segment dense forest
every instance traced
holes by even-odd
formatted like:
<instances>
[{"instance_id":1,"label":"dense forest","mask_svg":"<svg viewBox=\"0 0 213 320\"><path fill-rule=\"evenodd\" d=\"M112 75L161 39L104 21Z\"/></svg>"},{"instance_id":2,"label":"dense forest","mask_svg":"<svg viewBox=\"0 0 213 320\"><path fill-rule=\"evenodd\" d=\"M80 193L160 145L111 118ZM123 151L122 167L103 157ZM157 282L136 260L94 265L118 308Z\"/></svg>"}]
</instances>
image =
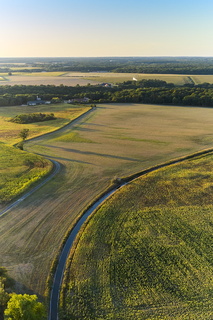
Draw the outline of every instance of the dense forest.
<instances>
[{"instance_id":1,"label":"dense forest","mask_svg":"<svg viewBox=\"0 0 213 320\"><path fill-rule=\"evenodd\" d=\"M103 71L103 72L136 73L150 73L173 74L213 74L213 58L207 57L142 57L108 57L104 58L18 58L0 59L0 72L12 73L19 72L30 72L53 71L62 71L66 72L70 71L81 72L98 72Z\"/></svg>"},{"instance_id":2,"label":"dense forest","mask_svg":"<svg viewBox=\"0 0 213 320\"><path fill-rule=\"evenodd\" d=\"M26 104L30 100L34 100L39 95L44 100L50 100L54 103L72 99L80 99L86 97L90 99L89 103L109 103L113 102L118 103L136 103L161 104L187 106L198 106L213 107L213 84L205 83L199 85L187 84L179 86L159 80L142 80L140 81L129 81L110 87L106 87L99 85L75 86L75 87L60 85L61 86L49 85L33 85L27 86L23 85L5 86L0 86L0 106L6 106Z\"/></svg>"}]
</instances>

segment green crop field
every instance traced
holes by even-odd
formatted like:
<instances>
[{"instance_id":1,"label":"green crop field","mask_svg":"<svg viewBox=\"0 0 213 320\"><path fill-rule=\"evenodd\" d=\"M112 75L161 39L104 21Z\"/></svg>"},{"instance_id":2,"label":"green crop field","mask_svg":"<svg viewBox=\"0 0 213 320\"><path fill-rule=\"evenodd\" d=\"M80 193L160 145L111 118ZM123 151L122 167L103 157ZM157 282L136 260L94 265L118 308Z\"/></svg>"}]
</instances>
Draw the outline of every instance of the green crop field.
<instances>
[{"instance_id":1,"label":"green crop field","mask_svg":"<svg viewBox=\"0 0 213 320\"><path fill-rule=\"evenodd\" d=\"M212 108L177 107L131 104L107 104L98 106L77 123L67 127L62 130L26 143L25 150L45 156L58 161L61 165L61 172L39 190L1 218L0 247L0 264L7 268L11 277L16 280L17 292L34 292L43 297L45 290L46 282L51 266L66 233L72 226L79 215L91 201L106 189L114 179L135 173L156 164L203 149L212 147L213 143L212 125L213 113ZM9 116L13 116L18 113L14 110ZM48 112L57 113L49 107ZM8 117L5 110L4 116Z\"/></svg>"},{"instance_id":2,"label":"green crop field","mask_svg":"<svg viewBox=\"0 0 213 320\"><path fill-rule=\"evenodd\" d=\"M64 281L62 314L67 315L62 319L95 319L180 320L211 320L213 313L213 255L212 251L213 241L213 204L213 154L161 169L138 179L118 191L90 218L80 236L66 273L66 281Z\"/></svg>"},{"instance_id":3,"label":"green crop field","mask_svg":"<svg viewBox=\"0 0 213 320\"><path fill-rule=\"evenodd\" d=\"M52 167L52 163L40 156L28 153L25 152L0 142L0 203L0 207L5 203L10 201L25 191L34 183L41 179L50 171Z\"/></svg>"}]
</instances>

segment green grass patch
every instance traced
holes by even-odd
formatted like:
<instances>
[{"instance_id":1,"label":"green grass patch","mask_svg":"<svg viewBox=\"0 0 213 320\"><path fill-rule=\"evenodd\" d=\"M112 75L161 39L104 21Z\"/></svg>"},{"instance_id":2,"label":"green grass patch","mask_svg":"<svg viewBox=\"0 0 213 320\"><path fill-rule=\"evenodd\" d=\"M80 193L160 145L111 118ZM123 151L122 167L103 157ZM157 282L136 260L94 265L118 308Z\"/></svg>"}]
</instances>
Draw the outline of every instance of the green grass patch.
<instances>
[{"instance_id":1,"label":"green grass patch","mask_svg":"<svg viewBox=\"0 0 213 320\"><path fill-rule=\"evenodd\" d=\"M0 204L10 201L28 189L32 184L36 182L42 178L50 171L52 167L52 163L40 156L28 153L6 145L0 142Z\"/></svg>"},{"instance_id":2,"label":"green grass patch","mask_svg":"<svg viewBox=\"0 0 213 320\"><path fill-rule=\"evenodd\" d=\"M66 288L63 307L66 319L124 319L153 320L162 319L167 320L200 319L205 320L212 319L213 309L212 301L213 295L213 255L212 251L213 241L212 235L213 231L213 155L208 155L160 170L138 179L120 190L107 201L101 207L88 222L80 238L73 256L71 265L67 270Z\"/></svg>"},{"instance_id":3,"label":"green grass patch","mask_svg":"<svg viewBox=\"0 0 213 320\"><path fill-rule=\"evenodd\" d=\"M62 135L60 135L60 136L52 140L55 141L66 142L70 142L87 143L92 143L93 141L89 139L83 138L85 137L80 136L80 134L76 132L72 132Z\"/></svg>"}]
</instances>

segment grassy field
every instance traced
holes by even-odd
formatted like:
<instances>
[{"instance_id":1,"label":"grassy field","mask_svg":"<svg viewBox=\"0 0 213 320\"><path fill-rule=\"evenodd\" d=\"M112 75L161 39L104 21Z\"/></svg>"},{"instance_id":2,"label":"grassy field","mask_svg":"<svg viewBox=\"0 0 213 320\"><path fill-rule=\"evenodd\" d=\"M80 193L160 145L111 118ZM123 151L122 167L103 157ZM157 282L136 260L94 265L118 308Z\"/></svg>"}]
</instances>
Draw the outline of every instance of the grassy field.
<instances>
[{"instance_id":1,"label":"grassy field","mask_svg":"<svg viewBox=\"0 0 213 320\"><path fill-rule=\"evenodd\" d=\"M41 179L50 171L52 167L52 163L40 156L32 154L27 153L13 147L5 145L4 143L0 143L0 203L0 207L5 203L13 199L25 191L34 183Z\"/></svg>"},{"instance_id":2,"label":"grassy field","mask_svg":"<svg viewBox=\"0 0 213 320\"><path fill-rule=\"evenodd\" d=\"M106 82L113 83L117 83L129 80L136 78L137 80L148 79L157 79L162 80L173 83L176 85L182 85L194 82L195 84L199 84L205 82L213 83L213 75L190 75L168 74L146 74L124 73L113 73L93 72L88 73L80 72L48 72L22 73L17 72L10 76L6 73L0 73L1 86L7 84L14 85L38 85L42 84L47 85L47 84L58 85L62 84L70 86L74 86L77 84L83 85L87 85L88 83L95 84Z\"/></svg>"},{"instance_id":3,"label":"grassy field","mask_svg":"<svg viewBox=\"0 0 213 320\"><path fill-rule=\"evenodd\" d=\"M49 172L52 167L52 163L39 156L21 151L9 145L19 142L21 139L19 136L20 131L25 128L29 128L29 138L35 137L55 130L67 124L69 121L74 119L89 109L89 107L85 107L73 106L65 104L56 104L58 105L45 106L27 107L20 106L14 107L0 107L0 125L1 129L0 144L0 173L1 171L0 180L0 208L6 203L12 200L25 191L34 183L39 180ZM25 125L8 122L9 119L15 115L23 113L47 112L49 109L54 110L57 120L52 121L33 123Z\"/></svg>"},{"instance_id":4,"label":"grassy field","mask_svg":"<svg viewBox=\"0 0 213 320\"><path fill-rule=\"evenodd\" d=\"M195 83L196 84L200 84L206 82L211 83L212 85L213 81L213 75L192 75L191 77Z\"/></svg>"},{"instance_id":5,"label":"grassy field","mask_svg":"<svg viewBox=\"0 0 213 320\"><path fill-rule=\"evenodd\" d=\"M212 236L213 230L213 192L213 154L163 169L136 180L113 195L93 216L87 223L77 245L72 259L71 267L67 268L67 288L63 310L66 315L63 319L105 319L172 320L183 320L212 319L213 309L213 256L212 252L213 240Z\"/></svg>"},{"instance_id":6,"label":"grassy field","mask_svg":"<svg viewBox=\"0 0 213 320\"><path fill-rule=\"evenodd\" d=\"M50 104L52 105L29 106L0 107L0 141L9 144L14 144L20 141L20 139L18 136L19 132L25 128L29 128L29 138L35 137L55 130L65 125L88 110L89 110L89 107L82 106L78 106L67 104ZM53 112L57 119L49 121L36 123L24 124L17 124L7 121L19 114L38 113L48 113Z\"/></svg>"},{"instance_id":7,"label":"grassy field","mask_svg":"<svg viewBox=\"0 0 213 320\"><path fill-rule=\"evenodd\" d=\"M16 280L17 291L35 292L43 297L45 289L45 284L52 262L56 255L66 233L71 227L77 217L90 202L108 187L113 179L135 173L158 163L213 146L212 122L213 118L213 110L209 108L176 107L132 104L107 104L99 106L78 123L66 128L60 132L56 132L42 138L27 142L24 149L55 159L61 163L61 172L52 180L10 212L1 218L0 231L0 264L6 267L9 271L10 276Z\"/></svg>"}]
</instances>

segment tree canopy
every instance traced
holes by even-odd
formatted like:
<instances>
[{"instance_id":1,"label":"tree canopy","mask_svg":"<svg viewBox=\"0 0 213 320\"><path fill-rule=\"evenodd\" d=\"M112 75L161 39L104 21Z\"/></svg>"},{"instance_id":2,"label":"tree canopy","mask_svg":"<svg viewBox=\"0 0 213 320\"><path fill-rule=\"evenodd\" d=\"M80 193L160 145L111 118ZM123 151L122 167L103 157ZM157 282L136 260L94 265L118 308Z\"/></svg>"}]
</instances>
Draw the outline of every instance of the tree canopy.
<instances>
[{"instance_id":1,"label":"tree canopy","mask_svg":"<svg viewBox=\"0 0 213 320\"><path fill-rule=\"evenodd\" d=\"M38 302L38 299L36 295L31 295L25 294L23 295L19 294L14 293L10 294L10 299L4 312L5 320L40 320L44 319L45 315L45 310L44 305L40 302Z\"/></svg>"}]
</instances>

